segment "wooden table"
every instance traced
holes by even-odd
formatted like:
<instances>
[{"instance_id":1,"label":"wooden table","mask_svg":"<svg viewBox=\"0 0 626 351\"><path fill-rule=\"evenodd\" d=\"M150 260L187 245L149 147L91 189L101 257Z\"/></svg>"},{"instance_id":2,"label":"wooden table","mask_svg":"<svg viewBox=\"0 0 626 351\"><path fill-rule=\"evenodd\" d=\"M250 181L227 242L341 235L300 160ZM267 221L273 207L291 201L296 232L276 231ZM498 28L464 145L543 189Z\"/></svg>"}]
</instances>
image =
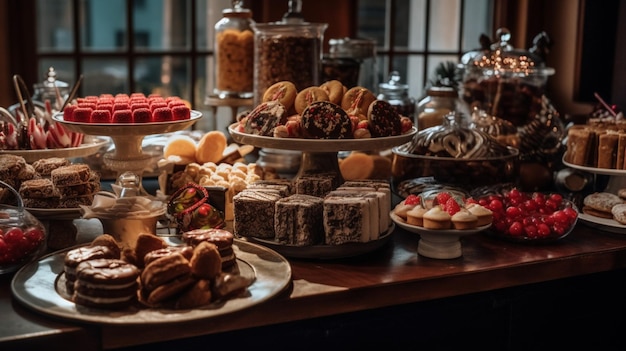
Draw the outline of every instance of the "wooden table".
<instances>
[{"instance_id":1,"label":"wooden table","mask_svg":"<svg viewBox=\"0 0 626 351\"><path fill-rule=\"evenodd\" d=\"M369 317L372 324L417 306L419 312L432 317L454 308L467 308L469 301L476 306L485 301L479 297L503 291L514 292L518 295L528 286L530 291L540 284L613 272L621 273L626 267L626 236L601 232L579 223L572 234L558 243L540 246L513 244L479 234L462 238L463 256L457 259L439 260L421 257L416 254L418 239L416 235L398 229L388 244L376 251L354 258L328 261L291 259L293 284L287 290L269 301L245 310L205 320L181 323L144 326L83 325L72 322L57 320L32 312L13 301L9 291L10 277L2 277L0 283L0 350L11 350L18 346L46 350L55 343L63 344L63 350L81 350L112 349L135 345L170 341L169 345L185 345L203 340L222 340L233 335L271 335L271 330L278 332L299 330L323 322L340 321L343 330L357 319ZM373 325L368 329L359 329L365 336L372 330L386 330L383 325ZM481 318L481 307L476 307L473 318ZM240 345L245 340L232 336L234 345ZM273 335L278 340L288 340L286 335ZM411 337L410 330L402 330L405 337ZM447 336L443 327L436 332ZM456 320L449 320L446 325L453 326ZM573 289L573 285L566 285L565 291ZM350 323L345 316L354 316ZM575 334L566 336L574 341ZM491 305L497 300L489 299ZM626 309L620 305L618 311ZM466 298L460 304L459 298ZM434 322L422 321L428 325Z\"/></svg>"}]
</instances>

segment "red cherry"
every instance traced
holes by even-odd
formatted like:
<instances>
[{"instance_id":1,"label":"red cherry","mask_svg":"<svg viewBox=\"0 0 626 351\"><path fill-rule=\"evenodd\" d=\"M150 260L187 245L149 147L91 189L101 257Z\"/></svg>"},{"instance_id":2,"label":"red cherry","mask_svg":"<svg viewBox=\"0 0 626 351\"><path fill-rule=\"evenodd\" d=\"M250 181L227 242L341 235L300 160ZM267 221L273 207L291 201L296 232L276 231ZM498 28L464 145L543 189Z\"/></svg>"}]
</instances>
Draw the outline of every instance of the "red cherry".
<instances>
[{"instance_id":1,"label":"red cherry","mask_svg":"<svg viewBox=\"0 0 626 351\"><path fill-rule=\"evenodd\" d=\"M13 246L17 245L21 242L24 237L24 233L23 233L22 229L21 229L17 227L12 227L14 228L11 228L5 233L4 238L7 244Z\"/></svg>"},{"instance_id":2,"label":"red cherry","mask_svg":"<svg viewBox=\"0 0 626 351\"><path fill-rule=\"evenodd\" d=\"M489 202L488 207L489 209L494 212L499 212L503 210L504 206L501 200L499 199L493 199Z\"/></svg>"},{"instance_id":3,"label":"red cherry","mask_svg":"<svg viewBox=\"0 0 626 351\"><path fill-rule=\"evenodd\" d=\"M509 227L509 233L512 237L513 236L517 237L522 235L524 231L524 228L521 222L517 221L514 221Z\"/></svg>"},{"instance_id":4,"label":"red cherry","mask_svg":"<svg viewBox=\"0 0 626 351\"><path fill-rule=\"evenodd\" d=\"M537 232L539 236L546 237L550 235L551 234L551 230L549 226L548 225L544 223L541 223L537 225Z\"/></svg>"},{"instance_id":5,"label":"red cherry","mask_svg":"<svg viewBox=\"0 0 626 351\"><path fill-rule=\"evenodd\" d=\"M512 206L510 206L506 208L506 213L507 217L512 218L517 218L523 214L522 210L518 207Z\"/></svg>"}]
</instances>

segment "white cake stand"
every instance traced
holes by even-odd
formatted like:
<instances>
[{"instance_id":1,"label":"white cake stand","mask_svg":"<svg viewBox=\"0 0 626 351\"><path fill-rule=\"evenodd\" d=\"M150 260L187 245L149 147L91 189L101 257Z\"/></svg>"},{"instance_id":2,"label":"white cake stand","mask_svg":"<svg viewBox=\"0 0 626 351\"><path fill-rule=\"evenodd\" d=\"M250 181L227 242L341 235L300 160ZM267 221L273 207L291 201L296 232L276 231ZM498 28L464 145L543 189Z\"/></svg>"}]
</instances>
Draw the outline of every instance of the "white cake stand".
<instances>
[{"instance_id":1,"label":"white cake stand","mask_svg":"<svg viewBox=\"0 0 626 351\"><path fill-rule=\"evenodd\" d=\"M118 178L123 172L130 172L135 173L141 180L144 170L149 166L152 156L143 153L142 143L145 136L179 131L187 128L191 126L202 117L201 112L192 109L190 119L173 121L149 123L88 123L69 121L64 121L62 113L58 113L52 116L53 120L61 124L68 129L77 132L90 135L109 136L114 144L115 149L106 153L103 158L104 164L117 173ZM142 192L145 192L142 187Z\"/></svg>"},{"instance_id":2,"label":"white cake stand","mask_svg":"<svg viewBox=\"0 0 626 351\"><path fill-rule=\"evenodd\" d=\"M339 168L338 159L338 152L343 151L372 151L388 149L405 143L411 140L417 132L417 128L414 126L410 132L397 136L357 139L314 139L292 138L277 138L244 133L237 131L237 123L229 125L228 130L234 141L240 144L245 144L252 145L256 147L286 150L302 151L300 166L299 170L295 177L303 175L320 174L333 174L339 182L343 181Z\"/></svg>"}]
</instances>

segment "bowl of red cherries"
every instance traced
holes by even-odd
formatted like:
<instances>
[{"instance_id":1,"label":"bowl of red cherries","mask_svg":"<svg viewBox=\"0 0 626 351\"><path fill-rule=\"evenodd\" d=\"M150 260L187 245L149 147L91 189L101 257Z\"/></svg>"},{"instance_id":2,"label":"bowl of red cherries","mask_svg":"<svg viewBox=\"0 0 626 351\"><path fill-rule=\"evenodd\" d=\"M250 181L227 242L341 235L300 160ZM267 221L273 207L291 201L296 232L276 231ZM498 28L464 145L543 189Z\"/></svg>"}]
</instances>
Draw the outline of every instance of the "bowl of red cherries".
<instances>
[{"instance_id":1,"label":"bowl of red cherries","mask_svg":"<svg viewBox=\"0 0 626 351\"><path fill-rule=\"evenodd\" d=\"M14 197L17 202L17 206L4 204L0 204L0 274L15 272L24 265L39 257L46 249L46 232L42 223L34 216L29 212L23 208L23 204L18 192L4 182L0 181L0 192L8 192L8 197Z\"/></svg>"},{"instance_id":2,"label":"bowl of red cherries","mask_svg":"<svg viewBox=\"0 0 626 351\"><path fill-rule=\"evenodd\" d=\"M563 238L570 234L578 221L578 210L574 203L564 198L561 194L554 192L524 192L514 186L509 188L501 188L495 191L475 197L477 202L493 212L493 223L487 233L497 237L516 242L535 243L541 243L552 242Z\"/></svg>"}]
</instances>

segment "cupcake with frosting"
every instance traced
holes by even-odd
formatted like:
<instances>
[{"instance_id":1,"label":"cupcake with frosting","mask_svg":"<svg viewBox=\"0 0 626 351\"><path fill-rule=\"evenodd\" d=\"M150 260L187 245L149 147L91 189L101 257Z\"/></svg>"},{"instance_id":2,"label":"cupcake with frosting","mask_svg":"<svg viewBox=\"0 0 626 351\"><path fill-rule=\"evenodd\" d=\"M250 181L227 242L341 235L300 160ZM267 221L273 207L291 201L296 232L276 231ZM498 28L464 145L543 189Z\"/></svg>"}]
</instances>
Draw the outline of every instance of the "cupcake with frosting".
<instances>
[{"instance_id":1,"label":"cupcake with frosting","mask_svg":"<svg viewBox=\"0 0 626 351\"><path fill-rule=\"evenodd\" d=\"M470 211L466 209L462 209L451 216L451 221L454 229L461 230L472 229L477 227L478 217L470 212Z\"/></svg>"},{"instance_id":2,"label":"cupcake with frosting","mask_svg":"<svg viewBox=\"0 0 626 351\"><path fill-rule=\"evenodd\" d=\"M475 203L472 203L465 206L467 210L478 218L477 225L478 227L487 225L492 223L493 219L493 212L487 208L479 204Z\"/></svg>"}]
</instances>

